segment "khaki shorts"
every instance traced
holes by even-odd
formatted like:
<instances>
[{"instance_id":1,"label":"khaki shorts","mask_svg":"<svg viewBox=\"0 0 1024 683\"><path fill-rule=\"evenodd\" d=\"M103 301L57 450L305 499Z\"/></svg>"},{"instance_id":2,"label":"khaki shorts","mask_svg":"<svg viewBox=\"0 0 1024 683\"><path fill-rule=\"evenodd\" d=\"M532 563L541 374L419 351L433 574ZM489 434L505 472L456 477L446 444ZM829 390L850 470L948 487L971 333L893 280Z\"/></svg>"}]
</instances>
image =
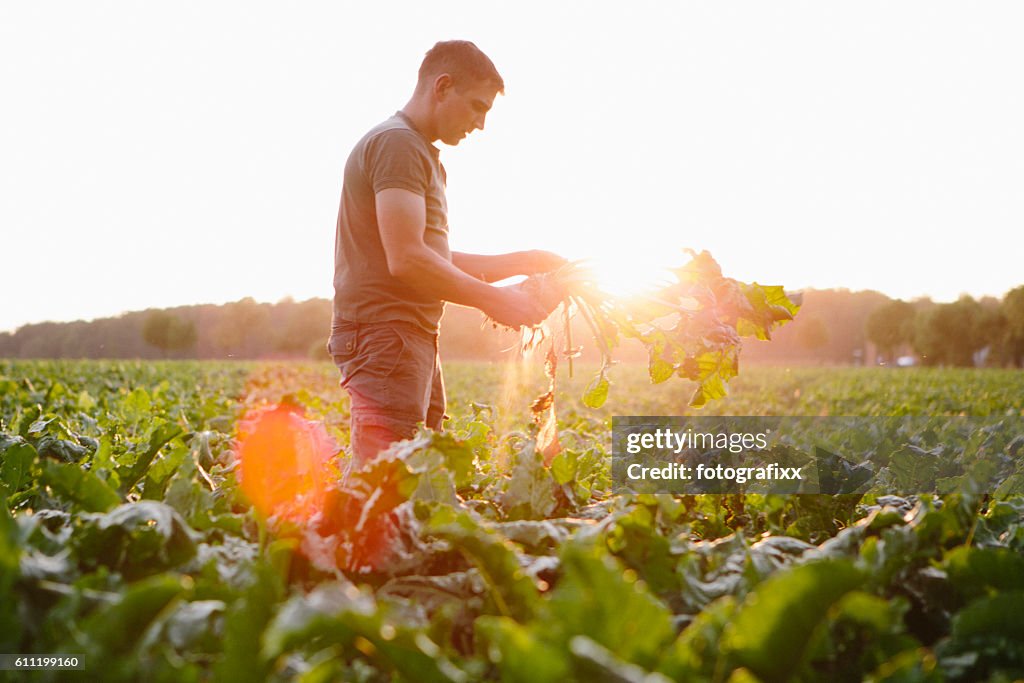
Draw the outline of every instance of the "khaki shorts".
<instances>
[{"instance_id":1,"label":"khaki shorts","mask_svg":"<svg viewBox=\"0 0 1024 683\"><path fill-rule=\"evenodd\" d=\"M346 321L334 321L328 350L340 372L340 385L347 390L351 399L351 443L356 462L367 462L392 442L413 437L419 423L438 431L443 425L446 398L439 356L437 335L431 335L411 323L396 321L373 323L357 323Z\"/></svg>"}]
</instances>

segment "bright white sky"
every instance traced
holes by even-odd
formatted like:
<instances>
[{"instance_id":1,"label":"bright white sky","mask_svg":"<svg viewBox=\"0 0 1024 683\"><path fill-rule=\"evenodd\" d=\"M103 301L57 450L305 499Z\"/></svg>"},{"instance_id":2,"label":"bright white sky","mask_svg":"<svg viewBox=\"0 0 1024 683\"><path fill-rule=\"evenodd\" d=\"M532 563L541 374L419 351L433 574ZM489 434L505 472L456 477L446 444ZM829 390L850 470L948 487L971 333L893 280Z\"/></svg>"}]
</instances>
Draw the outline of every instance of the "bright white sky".
<instances>
[{"instance_id":1,"label":"bright white sky","mask_svg":"<svg viewBox=\"0 0 1024 683\"><path fill-rule=\"evenodd\" d=\"M508 84L482 131L441 153L448 172L453 248L488 253L543 247L573 258L590 257L626 278L644 278L657 265L682 263L681 247L711 250L729 276L790 287L873 288L898 297L1002 294L1024 281L1024 89L1019 86L1024 55L1024 4L1009 2L616 2L587 3L316 2L45 2L0 4L0 289L0 331L32 321L86 319L154 306L332 296L333 238L342 167L352 143L407 101L422 54L438 39L470 38L492 57Z\"/></svg>"}]
</instances>

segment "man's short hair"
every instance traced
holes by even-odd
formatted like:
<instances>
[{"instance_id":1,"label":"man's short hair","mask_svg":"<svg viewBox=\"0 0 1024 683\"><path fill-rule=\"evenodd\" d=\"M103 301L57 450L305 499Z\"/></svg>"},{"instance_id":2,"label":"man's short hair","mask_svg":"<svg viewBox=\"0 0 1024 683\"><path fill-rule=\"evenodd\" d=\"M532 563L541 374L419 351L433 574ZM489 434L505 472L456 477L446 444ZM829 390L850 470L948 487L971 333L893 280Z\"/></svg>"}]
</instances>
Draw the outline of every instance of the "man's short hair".
<instances>
[{"instance_id":1,"label":"man's short hair","mask_svg":"<svg viewBox=\"0 0 1024 683\"><path fill-rule=\"evenodd\" d=\"M418 77L418 87L424 87L430 84L439 74L446 73L450 75L456 88L473 87L479 84L490 84L494 86L497 93L504 94L504 82L491 60L472 42L461 40L437 42L426 54L420 67Z\"/></svg>"}]
</instances>

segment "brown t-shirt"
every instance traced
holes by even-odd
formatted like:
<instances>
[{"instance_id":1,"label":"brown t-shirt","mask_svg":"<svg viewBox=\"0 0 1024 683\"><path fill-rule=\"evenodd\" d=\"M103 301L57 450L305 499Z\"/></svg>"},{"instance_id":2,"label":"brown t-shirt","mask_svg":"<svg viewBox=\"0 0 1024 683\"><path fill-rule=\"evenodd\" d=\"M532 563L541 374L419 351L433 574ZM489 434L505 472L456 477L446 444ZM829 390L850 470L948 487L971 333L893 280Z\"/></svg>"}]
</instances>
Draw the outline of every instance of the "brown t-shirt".
<instances>
[{"instance_id":1,"label":"brown t-shirt","mask_svg":"<svg viewBox=\"0 0 1024 683\"><path fill-rule=\"evenodd\" d=\"M439 160L439 151L417 130L403 113L397 112L394 116L373 128L356 144L345 165L342 193L336 232L334 285L335 293L333 312L335 320L362 322L405 321L415 324L428 333L436 334L444 305L442 301L425 295L390 274L381 242L376 214L375 194L383 189L400 188L422 195L426 203L425 244L446 259L451 260L448 236L445 171Z\"/></svg>"}]
</instances>

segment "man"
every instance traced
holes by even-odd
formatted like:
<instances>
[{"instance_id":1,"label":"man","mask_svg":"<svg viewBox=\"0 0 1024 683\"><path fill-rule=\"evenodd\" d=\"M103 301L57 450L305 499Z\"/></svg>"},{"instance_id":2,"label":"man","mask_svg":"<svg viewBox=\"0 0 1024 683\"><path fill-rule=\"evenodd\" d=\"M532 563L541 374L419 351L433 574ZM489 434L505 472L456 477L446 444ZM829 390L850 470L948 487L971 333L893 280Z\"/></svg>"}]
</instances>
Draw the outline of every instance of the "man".
<instances>
[{"instance_id":1,"label":"man","mask_svg":"<svg viewBox=\"0 0 1024 683\"><path fill-rule=\"evenodd\" d=\"M496 95L503 92L504 83L490 59L470 41L438 42L424 57L413 96L401 111L368 132L355 146L346 163L336 236L333 320L329 348L351 400L351 442L356 462L366 462L391 443L414 435L418 422L440 431L444 417L445 397L437 343L439 322L445 301L476 307L498 322L513 328L540 323L550 312L519 289L488 284L516 275L529 275L554 269L566 261L550 252L534 251L488 256L449 251L444 168L434 141L455 145L476 129L482 130Z\"/></svg>"}]
</instances>

